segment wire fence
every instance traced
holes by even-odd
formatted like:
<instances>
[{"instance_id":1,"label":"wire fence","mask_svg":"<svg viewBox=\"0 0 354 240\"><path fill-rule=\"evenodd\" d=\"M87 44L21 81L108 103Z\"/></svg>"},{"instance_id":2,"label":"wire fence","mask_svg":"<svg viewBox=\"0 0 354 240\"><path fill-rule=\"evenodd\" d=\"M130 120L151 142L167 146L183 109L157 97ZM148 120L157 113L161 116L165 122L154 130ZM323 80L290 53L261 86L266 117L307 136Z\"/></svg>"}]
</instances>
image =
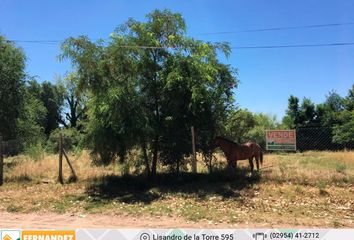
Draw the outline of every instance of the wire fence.
<instances>
[{"instance_id":1,"label":"wire fence","mask_svg":"<svg viewBox=\"0 0 354 240\"><path fill-rule=\"evenodd\" d=\"M300 151L318 150L319 151L335 151L347 149L350 150L354 150L354 141L344 144L335 143L333 140L333 127L296 127L296 142L297 150ZM10 140L2 140L2 154L5 156L13 156L18 154L24 150L19 139L12 139ZM63 147L69 151L73 140L69 137L63 136ZM59 138L55 141L55 146L51 146L53 151L57 153L59 148L57 142ZM264 136L265 139L265 133Z\"/></svg>"},{"instance_id":2,"label":"wire fence","mask_svg":"<svg viewBox=\"0 0 354 240\"><path fill-rule=\"evenodd\" d=\"M4 141L2 136L0 134L0 186L3 185L4 181L4 158L10 156L15 155L21 152L21 144L19 140L15 139ZM68 181L71 182L76 181L78 178L76 173L64 147L64 140L71 140L71 139L67 137L63 137L61 133L57 140L59 159L58 166L58 181L62 184L64 184L63 171L63 157L65 157L65 159L70 168L72 173Z\"/></svg>"},{"instance_id":3,"label":"wire fence","mask_svg":"<svg viewBox=\"0 0 354 240\"><path fill-rule=\"evenodd\" d=\"M354 141L344 144L335 143L333 140L333 127L297 127L296 130L296 134L297 150L301 151L316 150L322 151L324 150L335 151L347 149L354 149Z\"/></svg>"}]
</instances>

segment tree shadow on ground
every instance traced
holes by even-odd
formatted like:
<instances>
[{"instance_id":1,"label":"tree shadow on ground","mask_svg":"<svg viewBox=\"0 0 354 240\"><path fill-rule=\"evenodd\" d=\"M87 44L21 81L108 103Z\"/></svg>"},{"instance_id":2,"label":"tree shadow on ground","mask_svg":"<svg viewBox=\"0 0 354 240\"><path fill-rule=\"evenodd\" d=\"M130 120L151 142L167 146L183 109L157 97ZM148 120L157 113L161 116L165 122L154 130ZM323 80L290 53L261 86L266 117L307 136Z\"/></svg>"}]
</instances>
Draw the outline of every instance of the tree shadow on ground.
<instances>
[{"instance_id":1,"label":"tree shadow on ground","mask_svg":"<svg viewBox=\"0 0 354 240\"><path fill-rule=\"evenodd\" d=\"M160 173L153 177L147 177L143 175L125 175L121 176L111 175L90 179L86 187L86 193L97 201L106 200L115 200L127 203L150 203L163 197L165 194L172 193L190 196L203 199L211 195L218 195L224 198L237 198L241 197L240 191L249 188L254 184L260 181L260 176L258 172L255 172L251 175L247 169L239 169L235 170L219 170L212 173L197 173L197 174L185 172L177 174L175 173Z\"/></svg>"}]
</instances>

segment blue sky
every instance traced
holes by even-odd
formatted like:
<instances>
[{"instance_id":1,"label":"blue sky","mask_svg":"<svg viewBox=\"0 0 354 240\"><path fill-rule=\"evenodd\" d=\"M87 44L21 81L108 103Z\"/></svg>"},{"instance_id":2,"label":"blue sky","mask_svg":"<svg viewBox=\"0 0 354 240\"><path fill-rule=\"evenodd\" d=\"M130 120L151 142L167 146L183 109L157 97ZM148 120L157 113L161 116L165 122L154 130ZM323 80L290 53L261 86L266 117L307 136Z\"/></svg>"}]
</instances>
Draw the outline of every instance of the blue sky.
<instances>
[{"instance_id":1,"label":"blue sky","mask_svg":"<svg viewBox=\"0 0 354 240\"><path fill-rule=\"evenodd\" d=\"M186 21L189 35L207 41L228 41L233 46L295 45L300 44L319 44L343 42L354 42L354 25L330 27L258 32L241 32L245 30L265 28L354 22L354 1L301 0L293 1L288 0L226 1L193 0L185 1L154 0L150 1L117 1L109 0L105 1L91 0L81 1L55 0L34 0L30 1L10 0L0 0L0 33L12 40L62 40L70 36L87 35L91 38L107 38L114 28L131 17L143 21L145 15L154 9L168 8L183 15ZM235 92L236 101L239 106L257 112L276 114L280 120L287 108L287 100L290 94L303 98L308 97L316 103L323 102L328 91L335 90L343 97L354 82L354 46L269 49L234 49L229 59L223 61L239 69L240 84ZM54 81L54 75L63 75L70 70L70 62L58 62L57 57L60 52L59 45L51 45L27 43L18 43L27 55L27 72L38 77L39 81ZM235 31L239 33L220 35L205 35L201 33Z\"/></svg>"}]
</instances>

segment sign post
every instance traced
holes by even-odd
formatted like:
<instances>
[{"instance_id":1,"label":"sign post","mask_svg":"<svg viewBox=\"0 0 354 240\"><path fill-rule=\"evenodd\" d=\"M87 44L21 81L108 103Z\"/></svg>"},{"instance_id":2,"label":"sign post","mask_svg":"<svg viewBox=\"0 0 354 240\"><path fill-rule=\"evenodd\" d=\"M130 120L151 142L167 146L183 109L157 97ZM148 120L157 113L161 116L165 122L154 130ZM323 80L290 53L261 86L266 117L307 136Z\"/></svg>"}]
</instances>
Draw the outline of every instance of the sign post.
<instances>
[{"instance_id":1,"label":"sign post","mask_svg":"<svg viewBox=\"0 0 354 240\"><path fill-rule=\"evenodd\" d=\"M296 131L294 130L266 130L266 149L269 151L296 151Z\"/></svg>"}]
</instances>

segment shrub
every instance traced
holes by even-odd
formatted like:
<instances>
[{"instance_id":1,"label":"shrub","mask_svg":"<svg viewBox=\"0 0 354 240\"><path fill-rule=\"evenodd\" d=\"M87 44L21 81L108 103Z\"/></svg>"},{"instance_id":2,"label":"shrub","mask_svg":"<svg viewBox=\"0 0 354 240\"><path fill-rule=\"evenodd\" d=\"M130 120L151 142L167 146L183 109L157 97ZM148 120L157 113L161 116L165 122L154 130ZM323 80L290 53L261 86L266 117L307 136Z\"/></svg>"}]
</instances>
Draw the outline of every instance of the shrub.
<instances>
[{"instance_id":1,"label":"shrub","mask_svg":"<svg viewBox=\"0 0 354 240\"><path fill-rule=\"evenodd\" d=\"M35 161L41 160L44 156L45 154L45 150L43 146L39 141L38 143L36 143L25 146L24 150L24 154L28 156L31 159Z\"/></svg>"},{"instance_id":2,"label":"shrub","mask_svg":"<svg viewBox=\"0 0 354 240\"><path fill-rule=\"evenodd\" d=\"M47 147L48 151L55 153L59 152L59 143L60 133L62 133L63 139L63 148L67 151L77 151L82 148L82 141L83 137L82 134L75 129L71 128L66 128L68 129L57 129L55 130L51 133L47 142Z\"/></svg>"},{"instance_id":3,"label":"shrub","mask_svg":"<svg viewBox=\"0 0 354 240\"><path fill-rule=\"evenodd\" d=\"M327 186L326 182L322 181L318 181L316 185L317 185L318 188L321 195L323 195L327 194L326 190L326 186Z\"/></svg>"}]
</instances>

